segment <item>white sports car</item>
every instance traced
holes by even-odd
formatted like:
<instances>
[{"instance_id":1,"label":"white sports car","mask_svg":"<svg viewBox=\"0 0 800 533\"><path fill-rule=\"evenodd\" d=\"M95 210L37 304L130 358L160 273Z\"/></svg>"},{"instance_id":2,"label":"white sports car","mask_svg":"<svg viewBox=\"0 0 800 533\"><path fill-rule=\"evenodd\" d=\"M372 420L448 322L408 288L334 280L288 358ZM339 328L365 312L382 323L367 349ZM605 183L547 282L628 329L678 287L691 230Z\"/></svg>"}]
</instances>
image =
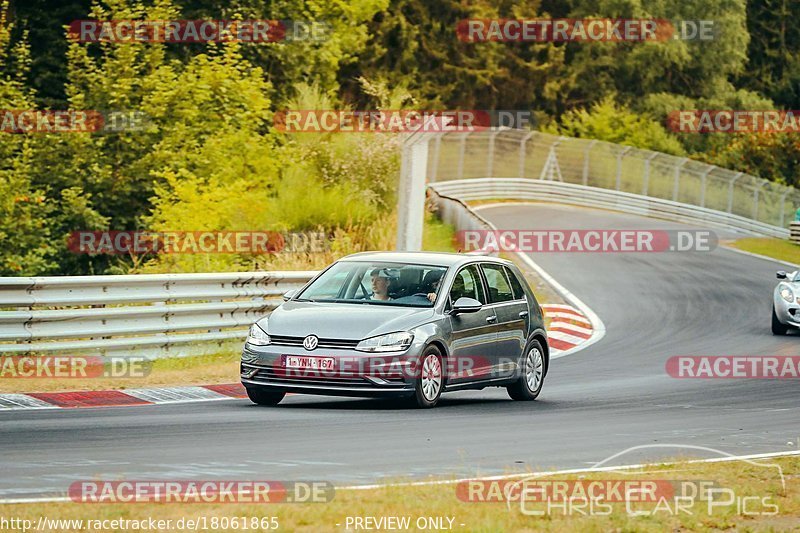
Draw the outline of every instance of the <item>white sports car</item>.
<instances>
[{"instance_id":1,"label":"white sports car","mask_svg":"<svg viewBox=\"0 0 800 533\"><path fill-rule=\"evenodd\" d=\"M800 271L795 271L788 274L784 271L777 271L777 277L780 281L774 290L771 326L773 335L785 335L790 328L795 329L800 329Z\"/></svg>"}]
</instances>

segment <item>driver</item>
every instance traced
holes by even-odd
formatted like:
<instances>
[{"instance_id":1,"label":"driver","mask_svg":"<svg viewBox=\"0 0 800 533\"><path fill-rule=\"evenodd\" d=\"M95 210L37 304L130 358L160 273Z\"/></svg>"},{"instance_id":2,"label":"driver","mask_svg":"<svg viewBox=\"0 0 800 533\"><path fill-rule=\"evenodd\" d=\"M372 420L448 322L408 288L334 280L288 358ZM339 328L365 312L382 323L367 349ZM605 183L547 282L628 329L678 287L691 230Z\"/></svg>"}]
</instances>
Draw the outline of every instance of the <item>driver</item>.
<instances>
[{"instance_id":1,"label":"driver","mask_svg":"<svg viewBox=\"0 0 800 533\"><path fill-rule=\"evenodd\" d=\"M371 281L373 293L368 299L373 300L389 301L393 299L389 295L389 291L391 286L392 278L389 274L386 269L374 269L371 273Z\"/></svg>"},{"instance_id":2,"label":"driver","mask_svg":"<svg viewBox=\"0 0 800 533\"><path fill-rule=\"evenodd\" d=\"M432 304L436 300L437 294L443 278L443 271L439 270L434 270L427 273L424 278L422 285L427 291L427 293L423 293Z\"/></svg>"}]
</instances>

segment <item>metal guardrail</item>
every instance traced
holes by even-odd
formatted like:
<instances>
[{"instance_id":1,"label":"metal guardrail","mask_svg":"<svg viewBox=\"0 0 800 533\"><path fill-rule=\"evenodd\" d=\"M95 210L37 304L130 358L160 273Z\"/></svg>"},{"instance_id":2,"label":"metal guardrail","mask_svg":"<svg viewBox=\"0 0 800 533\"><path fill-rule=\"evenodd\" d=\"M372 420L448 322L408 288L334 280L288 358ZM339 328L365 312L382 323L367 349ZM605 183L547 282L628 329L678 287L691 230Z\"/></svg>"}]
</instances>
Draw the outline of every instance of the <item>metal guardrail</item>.
<instances>
[{"instance_id":1,"label":"metal guardrail","mask_svg":"<svg viewBox=\"0 0 800 533\"><path fill-rule=\"evenodd\" d=\"M429 182L438 183L454 180L493 178L515 178L575 185L615 192L622 200L622 207L628 207L635 197L651 199L648 208L668 215L670 206L683 205L682 212L685 216L693 205L701 214L700 220L733 221L737 227L744 228L743 218L752 222L747 231L786 238L795 211L800 205L800 190L745 174L724 169L689 159L595 140L561 137L540 132L506 129L496 129L482 132L438 134L429 141L427 175ZM610 195L604 201L607 207L613 203Z\"/></svg>"},{"instance_id":2,"label":"metal guardrail","mask_svg":"<svg viewBox=\"0 0 800 533\"><path fill-rule=\"evenodd\" d=\"M302 287L317 273L313 271L281 272L95 276L0 278L0 354L57 353L61 355L112 354L156 357L208 353L222 348L226 343L242 342L251 324L282 302L281 295L288 290Z\"/></svg>"},{"instance_id":3,"label":"metal guardrail","mask_svg":"<svg viewBox=\"0 0 800 533\"><path fill-rule=\"evenodd\" d=\"M790 224L790 240L796 244L800 244L800 222L795 221Z\"/></svg>"},{"instance_id":4,"label":"metal guardrail","mask_svg":"<svg viewBox=\"0 0 800 533\"><path fill-rule=\"evenodd\" d=\"M598 188L553 181L510 178L475 178L435 183L429 186L440 194L465 200L492 199L511 199L544 201L562 203L628 212L640 215L689 223L696 223L700 222L726 229L735 229L747 234L766 235L786 238L789 231L743 217L713 210L655 198Z\"/></svg>"}]
</instances>

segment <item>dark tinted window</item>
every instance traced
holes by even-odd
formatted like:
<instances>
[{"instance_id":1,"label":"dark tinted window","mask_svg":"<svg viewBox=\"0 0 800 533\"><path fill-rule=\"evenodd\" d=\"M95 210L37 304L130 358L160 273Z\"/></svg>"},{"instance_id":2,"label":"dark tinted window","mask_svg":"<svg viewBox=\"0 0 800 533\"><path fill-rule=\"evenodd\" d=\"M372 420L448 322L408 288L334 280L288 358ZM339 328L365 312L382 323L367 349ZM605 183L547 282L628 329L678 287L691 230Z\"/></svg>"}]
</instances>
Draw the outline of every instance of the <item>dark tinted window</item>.
<instances>
[{"instance_id":1,"label":"dark tinted window","mask_svg":"<svg viewBox=\"0 0 800 533\"><path fill-rule=\"evenodd\" d=\"M470 265L463 268L457 273L450 291L450 297L453 304L459 297L467 297L475 299L482 303L487 303L484 293L479 272L476 265Z\"/></svg>"},{"instance_id":2,"label":"dark tinted window","mask_svg":"<svg viewBox=\"0 0 800 533\"><path fill-rule=\"evenodd\" d=\"M526 297L525 293L520 281L514 271L507 267L505 267L505 271L507 275L511 285L515 299L525 299Z\"/></svg>"},{"instance_id":3,"label":"dark tinted window","mask_svg":"<svg viewBox=\"0 0 800 533\"><path fill-rule=\"evenodd\" d=\"M504 272L503 265L483 264L482 266L487 282L489 293L489 298L491 303L509 301L515 299L511 287Z\"/></svg>"}]
</instances>

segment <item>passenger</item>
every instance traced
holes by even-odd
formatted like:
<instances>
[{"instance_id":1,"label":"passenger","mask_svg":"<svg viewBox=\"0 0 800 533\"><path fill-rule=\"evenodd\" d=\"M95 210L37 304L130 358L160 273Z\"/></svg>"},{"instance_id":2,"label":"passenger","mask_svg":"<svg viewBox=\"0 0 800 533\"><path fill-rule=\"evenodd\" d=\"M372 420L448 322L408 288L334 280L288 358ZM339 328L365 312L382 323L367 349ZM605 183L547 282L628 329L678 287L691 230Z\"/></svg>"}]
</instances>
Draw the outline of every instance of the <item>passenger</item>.
<instances>
[{"instance_id":1,"label":"passenger","mask_svg":"<svg viewBox=\"0 0 800 533\"><path fill-rule=\"evenodd\" d=\"M386 269L374 269L371 273L371 280L373 292L369 299L372 300L389 301L393 299L389 295L392 279Z\"/></svg>"}]
</instances>

